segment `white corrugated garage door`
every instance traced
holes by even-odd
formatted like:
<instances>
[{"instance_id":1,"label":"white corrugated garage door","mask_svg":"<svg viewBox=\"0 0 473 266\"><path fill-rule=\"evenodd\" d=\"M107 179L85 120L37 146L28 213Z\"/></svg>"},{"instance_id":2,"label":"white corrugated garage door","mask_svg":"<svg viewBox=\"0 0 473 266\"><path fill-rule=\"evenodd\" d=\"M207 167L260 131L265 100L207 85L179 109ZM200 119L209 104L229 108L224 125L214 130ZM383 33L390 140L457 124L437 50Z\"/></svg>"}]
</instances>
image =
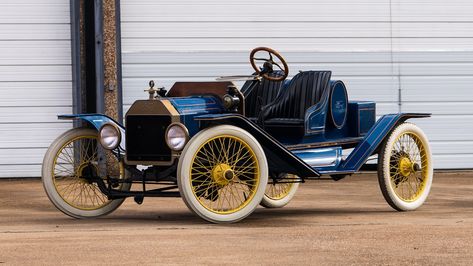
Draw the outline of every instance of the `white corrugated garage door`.
<instances>
[{"instance_id":1,"label":"white corrugated garage door","mask_svg":"<svg viewBox=\"0 0 473 266\"><path fill-rule=\"evenodd\" d=\"M473 3L467 0L366 0L360 1L338 0L300 0L290 1L262 0L258 1L246 0L235 2L212 0L195 1L187 0L165 1L139 0L122 0L122 32L124 91L125 110L136 99L147 97L143 91L149 79L153 79L168 87L176 80L210 80L219 75L248 74L252 71L247 59L249 51L256 46L269 46L281 51L288 61L293 74L300 70L316 69L333 70L334 77L346 81L351 99L376 100L378 109L378 115L390 112L409 111L420 111L433 112L435 117L424 121L417 121L426 131L432 142L436 168L473 168L473 79Z\"/></svg>"},{"instance_id":2,"label":"white corrugated garage door","mask_svg":"<svg viewBox=\"0 0 473 266\"><path fill-rule=\"evenodd\" d=\"M47 147L55 137L70 127L70 123L57 122L56 113L70 113L72 100L70 38L69 0L1 0L0 5L0 177L19 177L40 176L41 161Z\"/></svg>"}]
</instances>

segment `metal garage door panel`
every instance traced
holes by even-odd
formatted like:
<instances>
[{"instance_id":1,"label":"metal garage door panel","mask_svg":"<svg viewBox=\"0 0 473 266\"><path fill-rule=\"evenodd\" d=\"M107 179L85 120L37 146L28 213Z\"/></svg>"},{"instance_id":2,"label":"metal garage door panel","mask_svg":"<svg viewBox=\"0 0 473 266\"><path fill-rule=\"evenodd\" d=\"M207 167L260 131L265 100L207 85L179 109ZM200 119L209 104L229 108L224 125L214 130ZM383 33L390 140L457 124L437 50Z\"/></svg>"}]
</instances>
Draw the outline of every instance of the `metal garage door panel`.
<instances>
[{"instance_id":1,"label":"metal garage door panel","mask_svg":"<svg viewBox=\"0 0 473 266\"><path fill-rule=\"evenodd\" d=\"M0 178L24 177L38 177L38 176L41 171L41 165L37 164L30 165L26 165L22 164L24 165L0 165Z\"/></svg>"},{"instance_id":2,"label":"metal garage door panel","mask_svg":"<svg viewBox=\"0 0 473 266\"><path fill-rule=\"evenodd\" d=\"M13 149L44 148L49 146L53 140L64 132L72 127L71 122L63 123L30 123L10 124L6 126L1 125L0 130L0 147L4 148ZM22 160L16 163L30 163ZM5 164L1 160L0 164Z\"/></svg>"},{"instance_id":3,"label":"metal garage door panel","mask_svg":"<svg viewBox=\"0 0 473 266\"><path fill-rule=\"evenodd\" d=\"M300 0L288 2L282 2L270 0L265 0L257 1L249 0L234 2L230 2L215 0L200 1L198 2L189 0L171 1L127 0L129 1L122 1L122 11L123 17L122 21L126 22L133 21L175 21L179 22L186 21L212 21L216 22L225 21L333 21L335 17L339 21L389 21L389 0L369 0L361 2L348 1L344 0L326 0L322 1Z\"/></svg>"},{"instance_id":4,"label":"metal garage door panel","mask_svg":"<svg viewBox=\"0 0 473 266\"><path fill-rule=\"evenodd\" d=\"M31 40L13 41L7 40L9 41L0 41L0 53L2 57L1 65L32 65L40 63L40 62L45 65L49 64L52 65L71 65L70 46L70 40L53 40L49 41Z\"/></svg>"},{"instance_id":5,"label":"metal garage door panel","mask_svg":"<svg viewBox=\"0 0 473 266\"><path fill-rule=\"evenodd\" d=\"M42 158L46 149L55 137L71 127L71 123L65 123L57 120L57 113L71 112L72 94L71 74L69 0L2 0L0 4L0 177L39 177Z\"/></svg>"},{"instance_id":6,"label":"metal garage door panel","mask_svg":"<svg viewBox=\"0 0 473 266\"><path fill-rule=\"evenodd\" d=\"M471 14L473 14L473 3L469 0L451 0L447 1L443 0L418 0L414 1L410 0L392 0L392 11L393 21L421 21L444 22L448 23L451 22L456 22L473 21ZM431 29L427 28L425 29L429 30Z\"/></svg>"},{"instance_id":7,"label":"metal garage door panel","mask_svg":"<svg viewBox=\"0 0 473 266\"><path fill-rule=\"evenodd\" d=\"M34 82L34 84L27 82L0 82L0 91L6 90L8 89L9 93L4 93L0 99L0 106L37 106L39 102L41 106L55 106L70 105L72 102L72 85L70 81L51 81L47 82ZM25 92L28 92L28 97L25 97Z\"/></svg>"},{"instance_id":8,"label":"metal garage door panel","mask_svg":"<svg viewBox=\"0 0 473 266\"><path fill-rule=\"evenodd\" d=\"M40 23L49 24L67 24L70 22L69 1L61 0L2 0L0 3L0 23L23 24L36 24Z\"/></svg>"},{"instance_id":9,"label":"metal garage door panel","mask_svg":"<svg viewBox=\"0 0 473 266\"><path fill-rule=\"evenodd\" d=\"M27 124L34 123L58 123L57 114L65 114L72 113L72 106L36 106L20 107L14 106L12 107L0 107L0 124L23 123Z\"/></svg>"},{"instance_id":10,"label":"metal garage door panel","mask_svg":"<svg viewBox=\"0 0 473 266\"><path fill-rule=\"evenodd\" d=\"M382 1L315 1L304 0L288 3L269 1L256 2L247 0L234 3L211 0L197 2L189 1L129 1L122 1L124 93L125 108L136 99L145 97L141 91L151 78L160 84L169 87L175 80L210 80L218 75L245 74L251 72L247 60L249 50L256 46L267 45L280 50L287 58L293 75L297 70L318 69L332 69L335 77L346 82L351 99L366 100L370 99L378 101L378 115L388 112L409 111L426 111L435 113L433 118L415 121L425 129L431 139L436 168L473 167L472 161L465 159L473 156L471 143L473 139L472 116L473 53L471 45L473 38L473 4L466 0L441 1L433 0L410 1L406 0ZM257 30L272 26L279 31ZM468 120L470 125L461 125ZM457 156L456 151L464 156Z\"/></svg>"},{"instance_id":11,"label":"metal garage door panel","mask_svg":"<svg viewBox=\"0 0 473 266\"><path fill-rule=\"evenodd\" d=\"M451 76L448 75L444 76L417 76L401 77L403 93L403 102L408 102L412 101L419 102L460 102L464 101L473 102L473 93L472 88L473 80L473 76Z\"/></svg>"},{"instance_id":12,"label":"metal garage door panel","mask_svg":"<svg viewBox=\"0 0 473 266\"><path fill-rule=\"evenodd\" d=\"M244 32L246 38L326 38L328 37L337 38L341 36L355 38L369 37L386 38L390 37L390 30L391 26L389 22L377 23L371 23L363 22L354 24L349 22L290 22L279 24L276 28L274 22L261 22L257 24L260 29L275 29L273 30L255 30L255 22L203 22L199 23L191 22L183 22L179 23L158 21L156 22L141 22L124 24L124 30L130 33L126 38L133 38L137 39L142 38L235 38L235 36L239 36Z\"/></svg>"}]
</instances>

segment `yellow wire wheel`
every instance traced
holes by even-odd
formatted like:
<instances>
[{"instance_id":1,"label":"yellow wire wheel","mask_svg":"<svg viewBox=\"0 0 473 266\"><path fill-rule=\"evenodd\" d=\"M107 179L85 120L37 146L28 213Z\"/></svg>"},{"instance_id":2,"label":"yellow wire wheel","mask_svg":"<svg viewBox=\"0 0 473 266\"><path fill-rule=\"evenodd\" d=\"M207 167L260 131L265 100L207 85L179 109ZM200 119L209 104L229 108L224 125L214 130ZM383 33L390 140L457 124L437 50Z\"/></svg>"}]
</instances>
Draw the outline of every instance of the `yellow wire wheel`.
<instances>
[{"instance_id":1,"label":"yellow wire wheel","mask_svg":"<svg viewBox=\"0 0 473 266\"><path fill-rule=\"evenodd\" d=\"M429 194L433 178L432 158L428 140L422 130L414 124L408 123L403 123L396 128L384 144L379 155L378 172L378 176L380 187L384 197L390 206L397 210L402 211L414 210L421 206L424 202Z\"/></svg>"},{"instance_id":2,"label":"yellow wire wheel","mask_svg":"<svg viewBox=\"0 0 473 266\"><path fill-rule=\"evenodd\" d=\"M270 178L265 191L265 194L262 200L261 205L267 208L279 208L283 207L289 203L296 193L300 183L291 183L291 178L296 180L299 178L296 176L291 174L287 174L284 179L282 179L280 183L274 183Z\"/></svg>"},{"instance_id":3,"label":"yellow wire wheel","mask_svg":"<svg viewBox=\"0 0 473 266\"><path fill-rule=\"evenodd\" d=\"M97 184L87 180L86 176L99 176L105 180L107 176L124 178L126 173L124 167L110 152L103 149L99 149L97 131L90 129L79 128L70 130L66 132L54 141L46 153L43 162L42 177L43 185L48 196L55 206L67 215L77 218L89 218L96 217L110 213L121 205L124 199L110 200L100 190ZM107 156L111 162L115 162L117 166L116 169L102 169L99 162L104 160ZM120 184L116 189L126 190L130 189L131 184ZM102 153L102 158L98 154Z\"/></svg>"},{"instance_id":4,"label":"yellow wire wheel","mask_svg":"<svg viewBox=\"0 0 473 266\"><path fill-rule=\"evenodd\" d=\"M204 219L216 223L226 223L239 221L252 213L263 197L268 178L268 172L265 154L259 143L247 132L237 127L226 125L205 129L192 138L183 151L178 164L178 185L183 199L189 209Z\"/></svg>"}]
</instances>

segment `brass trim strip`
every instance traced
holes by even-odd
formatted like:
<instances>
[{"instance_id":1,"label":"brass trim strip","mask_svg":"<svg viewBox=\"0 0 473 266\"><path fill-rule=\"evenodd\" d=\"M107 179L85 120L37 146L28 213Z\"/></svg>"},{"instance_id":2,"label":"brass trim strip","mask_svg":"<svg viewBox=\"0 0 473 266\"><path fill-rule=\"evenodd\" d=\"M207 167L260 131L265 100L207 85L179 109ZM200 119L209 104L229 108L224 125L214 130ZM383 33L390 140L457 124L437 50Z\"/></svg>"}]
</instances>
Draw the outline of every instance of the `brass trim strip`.
<instances>
[{"instance_id":1,"label":"brass trim strip","mask_svg":"<svg viewBox=\"0 0 473 266\"><path fill-rule=\"evenodd\" d=\"M172 116L179 116L179 113L178 112L169 100L164 100L165 99L161 100L161 101L166 108L168 109Z\"/></svg>"}]
</instances>

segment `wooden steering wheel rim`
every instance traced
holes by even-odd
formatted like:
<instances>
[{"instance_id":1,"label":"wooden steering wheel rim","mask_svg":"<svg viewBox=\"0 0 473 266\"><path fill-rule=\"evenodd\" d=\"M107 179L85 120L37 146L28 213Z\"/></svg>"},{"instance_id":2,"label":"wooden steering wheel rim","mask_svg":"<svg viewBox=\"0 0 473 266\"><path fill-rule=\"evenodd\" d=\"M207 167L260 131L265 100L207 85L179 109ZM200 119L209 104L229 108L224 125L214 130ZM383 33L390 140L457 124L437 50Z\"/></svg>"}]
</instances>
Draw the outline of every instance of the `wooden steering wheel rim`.
<instances>
[{"instance_id":1,"label":"wooden steering wheel rim","mask_svg":"<svg viewBox=\"0 0 473 266\"><path fill-rule=\"evenodd\" d=\"M283 69L284 75L282 76L276 77L270 76L270 73L266 73L262 75L265 79L273 81L281 81L285 79L288 75L289 73L289 69L287 64L285 60L276 50L266 47L258 47L254 49L253 49L250 54L250 62L254 70L256 71L257 75L260 75L261 71L257 66L255 60L254 61L254 56L257 52L264 51L265 51L277 57L281 62L283 64L284 70Z\"/></svg>"}]
</instances>

